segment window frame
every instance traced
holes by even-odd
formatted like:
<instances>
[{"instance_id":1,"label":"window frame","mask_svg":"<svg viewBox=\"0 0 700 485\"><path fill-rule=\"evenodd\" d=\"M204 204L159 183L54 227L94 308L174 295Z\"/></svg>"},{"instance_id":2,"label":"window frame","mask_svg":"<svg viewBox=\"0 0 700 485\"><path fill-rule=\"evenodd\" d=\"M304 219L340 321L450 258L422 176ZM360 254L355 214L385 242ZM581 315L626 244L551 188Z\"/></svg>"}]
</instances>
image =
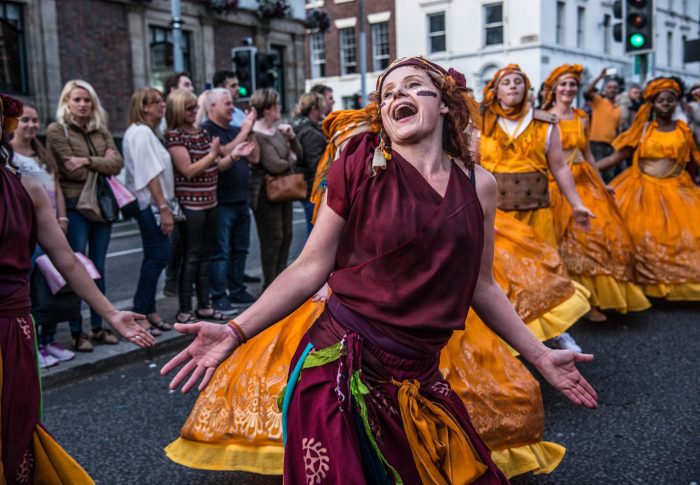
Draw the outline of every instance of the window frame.
<instances>
[{"instance_id":1,"label":"window frame","mask_svg":"<svg viewBox=\"0 0 700 485\"><path fill-rule=\"evenodd\" d=\"M585 24L586 10L585 6L577 5L576 31L576 48L584 48L585 44Z\"/></svg>"},{"instance_id":2,"label":"window frame","mask_svg":"<svg viewBox=\"0 0 700 485\"><path fill-rule=\"evenodd\" d=\"M391 56L391 48L389 34L389 22L387 21L370 24L370 28L372 49L372 67L375 72L384 70L389 64ZM381 53L378 52L380 47L386 46L386 53ZM381 35L385 41L382 45L378 41ZM375 31L381 28L385 30L379 34Z\"/></svg>"},{"instance_id":3,"label":"window frame","mask_svg":"<svg viewBox=\"0 0 700 485\"><path fill-rule=\"evenodd\" d=\"M426 14L427 45L427 50L429 54L447 52L447 36L446 11L441 11L431 12ZM431 31L431 18L441 16L443 19L443 31ZM444 38L444 50L433 50L433 40L440 37Z\"/></svg>"},{"instance_id":4,"label":"window frame","mask_svg":"<svg viewBox=\"0 0 700 485\"><path fill-rule=\"evenodd\" d=\"M309 36L310 73L311 79L316 79L325 77L326 63L325 34L319 31L320 32L312 32ZM320 45L320 49L314 47Z\"/></svg>"},{"instance_id":5,"label":"window frame","mask_svg":"<svg viewBox=\"0 0 700 485\"><path fill-rule=\"evenodd\" d=\"M338 29L338 49L339 55L340 75L343 76L357 74L357 47L355 27L345 27L341 29ZM348 62L345 58L345 54L347 49L352 49L352 54L353 62ZM346 45L347 39L352 39L352 46ZM348 72L348 67L352 67L352 72ZM353 35L344 35L347 33L351 33Z\"/></svg>"},{"instance_id":6,"label":"window frame","mask_svg":"<svg viewBox=\"0 0 700 485\"><path fill-rule=\"evenodd\" d=\"M18 36L19 72L19 89L10 89L10 85L2 90L8 94L29 95L29 82L27 52L25 21L26 20L25 9L26 4L22 3L4 0L0 0L0 21L5 22L8 26L16 31ZM17 25L13 25L9 19L8 10L10 6L15 7L18 13Z\"/></svg>"},{"instance_id":7,"label":"window frame","mask_svg":"<svg viewBox=\"0 0 700 485\"><path fill-rule=\"evenodd\" d=\"M505 26L503 9L504 5L503 0L498 2L487 3L482 5L483 25L483 46L486 47L504 45L505 39ZM501 20L498 22L487 23L487 10L494 7L500 7L501 13ZM495 29L500 29L500 42L490 43L488 42L489 36L489 32Z\"/></svg>"},{"instance_id":8,"label":"window frame","mask_svg":"<svg viewBox=\"0 0 700 485\"><path fill-rule=\"evenodd\" d=\"M565 29L564 29L566 14L566 5L565 1L561 0L557 0L556 4L555 37L555 41L557 45L565 45Z\"/></svg>"}]
</instances>

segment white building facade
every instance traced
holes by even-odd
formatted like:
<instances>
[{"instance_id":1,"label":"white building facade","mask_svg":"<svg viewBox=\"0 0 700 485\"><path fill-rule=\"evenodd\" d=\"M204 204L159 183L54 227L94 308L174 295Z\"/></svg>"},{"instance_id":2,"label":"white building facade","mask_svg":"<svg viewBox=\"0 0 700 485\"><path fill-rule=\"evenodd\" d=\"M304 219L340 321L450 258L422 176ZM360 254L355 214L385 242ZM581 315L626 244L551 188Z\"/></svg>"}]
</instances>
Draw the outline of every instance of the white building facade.
<instances>
[{"instance_id":1,"label":"white building facade","mask_svg":"<svg viewBox=\"0 0 700 485\"><path fill-rule=\"evenodd\" d=\"M452 67L464 73L479 100L483 88L496 70L510 63L517 63L528 75L535 90L555 67L567 63L579 63L585 67L584 82L593 78L605 67L615 67L627 81L639 81L639 74L635 73L634 58L623 54L623 44L613 42L613 23L613 0L396 0L397 57L422 54L446 67ZM683 41L700 37L700 2L696 0L656 0L656 50L650 57L648 79L658 76L678 75L689 85L700 80L700 62L683 64Z\"/></svg>"}]
</instances>

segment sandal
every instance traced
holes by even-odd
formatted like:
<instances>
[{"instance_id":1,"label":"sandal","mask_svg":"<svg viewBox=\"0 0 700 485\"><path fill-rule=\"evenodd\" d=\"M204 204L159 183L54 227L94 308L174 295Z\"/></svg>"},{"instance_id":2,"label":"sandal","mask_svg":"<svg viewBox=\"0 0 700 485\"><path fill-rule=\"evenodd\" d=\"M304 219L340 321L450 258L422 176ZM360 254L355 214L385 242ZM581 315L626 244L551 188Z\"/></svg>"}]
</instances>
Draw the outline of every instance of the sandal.
<instances>
[{"instance_id":1,"label":"sandal","mask_svg":"<svg viewBox=\"0 0 700 485\"><path fill-rule=\"evenodd\" d=\"M178 312L176 316L175 321L178 323L184 324L193 323L197 321L197 320L193 315L191 312Z\"/></svg>"},{"instance_id":2,"label":"sandal","mask_svg":"<svg viewBox=\"0 0 700 485\"><path fill-rule=\"evenodd\" d=\"M159 331L168 331L172 330L172 325L169 323L164 322L159 316L159 319L157 320L152 319L148 316L154 314L148 314L147 317L148 322ZM153 313L156 315L158 314Z\"/></svg>"},{"instance_id":3,"label":"sandal","mask_svg":"<svg viewBox=\"0 0 700 485\"><path fill-rule=\"evenodd\" d=\"M158 336L162 335L162 333L159 329L154 326L151 326L147 327L143 327L148 333L154 337L158 337Z\"/></svg>"},{"instance_id":4,"label":"sandal","mask_svg":"<svg viewBox=\"0 0 700 485\"><path fill-rule=\"evenodd\" d=\"M212 308L205 308L201 309L196 309L195 314L199 319L208 320L216 320L223 321L229 319L222 313ZM201 310L210 311L211 309L212 313L210 314L202 313Z\"/></svg>"}]
</instances>

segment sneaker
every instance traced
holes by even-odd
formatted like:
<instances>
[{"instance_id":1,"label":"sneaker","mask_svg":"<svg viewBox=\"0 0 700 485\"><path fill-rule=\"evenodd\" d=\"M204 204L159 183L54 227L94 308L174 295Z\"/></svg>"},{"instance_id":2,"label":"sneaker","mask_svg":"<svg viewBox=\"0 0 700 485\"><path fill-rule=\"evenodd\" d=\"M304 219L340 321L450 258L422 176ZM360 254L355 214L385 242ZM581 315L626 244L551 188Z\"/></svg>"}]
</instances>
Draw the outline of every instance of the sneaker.
<instances>
[{"instance_id":1,"label":"sneaker","mask_svg":"<svg viewBox=\"0 0 700 485\"><path fill-rule=\"evenodd\" d=\"M259 283L261 282L261 278L257 276L249 275L251 274L244 273L244 282L247 283Z\"/></svg>"},{"instance_id":2,"label":"sneaker","mask_svg":"<svg viewBox=\"0 0 700 485\"><path fill-rule=\"evenodd\" d=\"M54 357L47 352L44 346L39 346L38 359L40 369L41 368L46 368L51 367L58 364L59 360Z\"/></svg>"},{"instance_id":3,"label":"sneaker","mask_svg":"<svg viewBox=\"0 0 700 485\"><path fill-rule=\"evenodd\" d=\"M104 344L115 345L119 343L117 336L111 331L105 328L96 329L91 330L90 339L97 343Z\"/></svg>"},{"instance_id":4,"label":"sneaker","mask_svg":"<svg viewBox=\"0 0 700 485\"><path fill-rule=\"evenodd\" d=\"M582 352L582 348L577 344L575 340L571 335L565 332L551 340L554 346L560 349L567 350L573 350L577 352Z\"/></svg>"},{"instance_id":5,"label":"sneaker","mask_svg":"<svg viewBox=\"0 0 700 485\"><path fill-rule=\"evenodd\" d=\"M213 302L213 307L215 312L218 312L222 314L227 317L230 317L238 313L238 310L232 307L227 297L225 297L220 299Z\"/></svg>"},{"instance_id":6,"label":"sneaker","mask_svg":"<svg viewBox=\"0 0 700 485\"><path fill-rule=\"evenodd\" d=\"M93 347L88 336L84 332L73 336L73 347L75 351L82 352L89 352L93 351Z\"/></svg>"},{"instance_id":7,"label":"sneaker","mask_svg":"<svg viewBox=\"0 0 700 485\"><path fill-rule=\"evenodd\" d=\"M47 344L45 347L46 352L57 359L60 362L69 361L75 357L75 353L65 348L61 344L55 343Z\"/></svg>"},{"instance_id":8,"label":"sneaker","mask_svg":"<svg viewBox=\"0 0 700 485\"><path fill-rule=\"evenodd\" d=\"M229 300L232 305L248 305L253 303L257 300L255 297L246 291L244 291L236 295L236 297L230 297Z\"/></svg>"}]
</instances>

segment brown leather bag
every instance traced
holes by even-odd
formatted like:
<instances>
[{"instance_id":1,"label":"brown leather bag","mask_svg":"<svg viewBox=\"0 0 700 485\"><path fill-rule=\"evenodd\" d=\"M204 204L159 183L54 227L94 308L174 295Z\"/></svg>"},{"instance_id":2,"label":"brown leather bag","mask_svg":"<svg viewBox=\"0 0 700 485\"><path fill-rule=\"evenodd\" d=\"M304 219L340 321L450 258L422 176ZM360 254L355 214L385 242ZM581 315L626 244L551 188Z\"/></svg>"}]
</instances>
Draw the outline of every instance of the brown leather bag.
<instances>
[{"instance_id":1,"label":"brown leather bag","mask_svg":"<svg viewBox=\"0 0 700 485\"><path fill-rule=\"evenodd\" d=\"M265 188L267 200L274 203L285 202L299 200L305 200L307 195L307 185L304 174L300 173L295 173L290 171L290 173L282 175L265 175Z\"/></svg>"}]
</instances>

